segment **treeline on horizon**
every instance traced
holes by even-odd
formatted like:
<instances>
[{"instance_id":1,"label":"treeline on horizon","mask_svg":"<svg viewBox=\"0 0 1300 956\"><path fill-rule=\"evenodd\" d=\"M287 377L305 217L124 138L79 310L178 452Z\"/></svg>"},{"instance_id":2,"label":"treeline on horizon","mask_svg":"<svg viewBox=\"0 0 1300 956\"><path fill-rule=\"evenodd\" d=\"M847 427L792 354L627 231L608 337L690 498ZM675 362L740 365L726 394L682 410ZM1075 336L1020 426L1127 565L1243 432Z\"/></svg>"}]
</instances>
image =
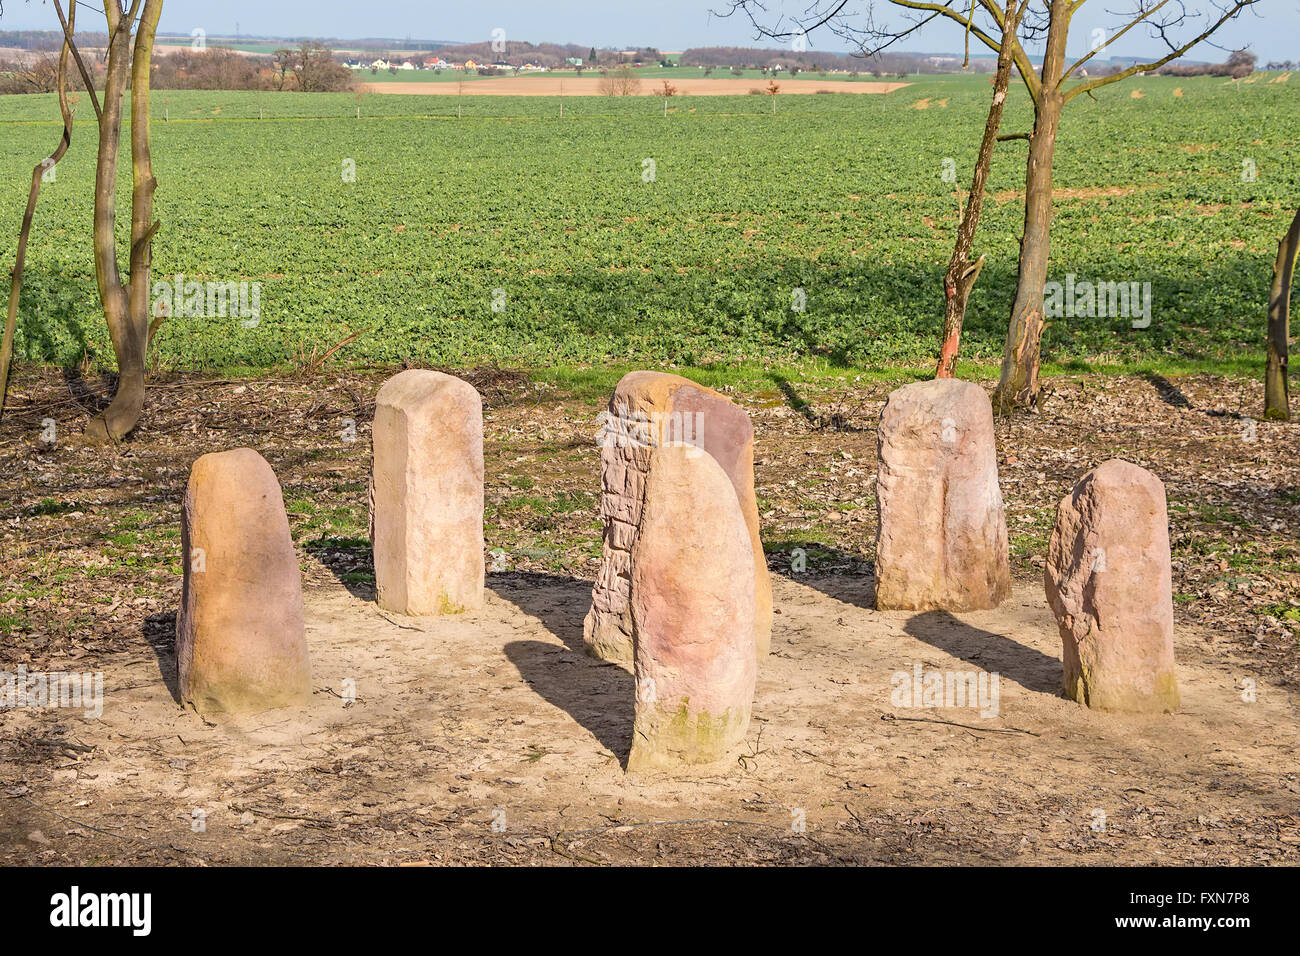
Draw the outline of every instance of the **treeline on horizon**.
<instances>
[{"instance_id":1,"label":"treeline on horizon","mask_svg":"<svg viewBox=\"0 0 1300 956\"><path fill-rule=\"evenodd\" d=\"M182 48L154 57L151 84L155 90L247 90L321 92L341 92L351 90L355 84L354 72L342 64L328 47L308 41L296 48L281 48L271 55L255 56L216 46L200 50ZM56 92L58 87L58 53L50 51L33 52L22 63L0 63L0 94ZM106 66L98 57L86 57L86 65L97 88L101 88ZM79 71L70 68L68 78L69 90L85 90Z\"/></svg>"},{"instance_id":2,"label":"treeline on horizon","mask_svg":"<svg viewBox=\"0 0 1300 956\"><path fill-rule=\"evenodd\" d=\"M433 47L411 57L418 60L437 55L451 62L478 61L483 75L500 72L487 64L506 64L517 69L529 63L549 69L593 70L603 73L623 65L699 66L707 76L715 69L726 69L737 75L744 70L824 73L836 71L858 74L907 76L922 73L992 72L996 61L990 57L973 57L965 68L960 57L888 52L871 55L745 47L697 47L672 56L652 47L622 50L568 44L486 41ZM356 86L356 73L343 64L349 56L312 39L265 54L244 53L212 43L202 50L172 46L154 59L153 87L160 90L246 90L328 92L348 91ZM54 92L57 88L57 61L63 35L56 31L0 31L0 45L27 52L16 61L0 61L0 94ZM1240 78L1253 72L1257 60L1253 53L1238 50L1221 63L1178 61L1161 68L1160 74L1184 77L1204 75ZM108 35L89 32L76 37L84 50L103 48ZM400 64L410 49L395 53L376 46L364 54ZM97 87L105 69L100 57L86 57ZM1119 71L1122 67L1115 63L1094 67L1094 74ZM80 76L71 70L69 88L84 89ZM1269 70L1294 68L1291 61L1269 62Z\"/></svg>"},{"instance_id":3,"label":"treeline on horizon","mask_svg":"<svg viewBox=\"0 0 1300 956\"><path fill-rule=\"evenodd\" d=\"M811 71L840 71L852 73L889 74L914 74L922 72L962 72L961 58L954 56L936 56L928 54L887 52L866 56L857 54L740 47L702 47L685 50L680 57L680 65L687 66L720 67L747 70L769 70L777 66L788 72ZM995 58L971 58L969 69L978 72L992 72L996 64Z\"/></svg>"}]
</instances>

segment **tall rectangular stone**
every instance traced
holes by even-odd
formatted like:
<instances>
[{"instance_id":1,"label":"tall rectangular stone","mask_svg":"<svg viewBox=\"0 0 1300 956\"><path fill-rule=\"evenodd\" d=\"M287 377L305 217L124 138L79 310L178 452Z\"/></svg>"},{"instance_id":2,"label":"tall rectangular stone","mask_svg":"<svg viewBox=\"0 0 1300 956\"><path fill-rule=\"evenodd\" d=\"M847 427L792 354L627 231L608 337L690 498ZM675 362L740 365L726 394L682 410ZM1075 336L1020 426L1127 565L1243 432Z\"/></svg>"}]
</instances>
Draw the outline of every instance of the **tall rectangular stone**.
<instances>
[{"instance_id":1,"label":"tall rectangular stone","mask_svg":"<svg viewBox=\"0 0 1300 956\"><path fill-rule=\"evenodd\" d=\"M484 489L482 402L476 390L466 382L435 370L407 370L388 380L378 392L373 430L373 468L371 484L371 530L378 604L385 609L412 616L455 613L482 605L485 576L483 523Z\"/></svg>"},{"instance_id":2,"label":"tall rectangular stone","mask_svg":"<svg viewBox=\"0 0 1300 956\"><path fill-rule=\"evenodd\" d=\"M879 609L934 610L969 610L994 608L1010 594L1009 550L1004 506L998 483L995 439L991 403L980 386L951 378L909 384L892 392L881 415L878 432L878 476L876 494L879 520L876 547L876 604Z\"/></svg>"}]
</instances>

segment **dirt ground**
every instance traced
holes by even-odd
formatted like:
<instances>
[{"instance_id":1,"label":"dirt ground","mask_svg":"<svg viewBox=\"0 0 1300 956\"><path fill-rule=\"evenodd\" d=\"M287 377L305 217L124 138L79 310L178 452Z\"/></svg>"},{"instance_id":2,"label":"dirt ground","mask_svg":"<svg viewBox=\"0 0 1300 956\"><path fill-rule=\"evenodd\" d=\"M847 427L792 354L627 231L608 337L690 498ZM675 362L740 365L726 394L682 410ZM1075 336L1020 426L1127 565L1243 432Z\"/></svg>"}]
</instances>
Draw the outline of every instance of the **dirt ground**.
<instances>
[{"instance_id":1,"label":"dirt ground","mask_svg":"<svg viewBox=\"0 0 1300 956\"><path fill-rule=\"evenodd\" d=\"M550 96L564 95L579 96L595 96L601 94L599 77L576 77L564 78L548 77L506 77L479 79L465 82L459 91L454 83L444 82L397 81L361 83L358 89L367 93L404 94L448 94L462 92L466 95ZM669 81L680 95L744 95L755 89L765 89L769 79L721 78L674 78ZM782 94L793 93L813 94L823 90L864 94L887 94L911 84L894 82L849 82L834 80L782 80L777 81ZM644 80L639 95L656 95L660 83Z\"/></svg>"},{"instance_id":2,"label":"dirt ground","mask_svg":"<svg viewBox=\"0 0 1300 956\"><path fill-rule=\"evenodd\" d=\"M105 384L49 371L21 369L0 434L0 670L103 672L105 709L98 720L67 709L0 709L0 863L351 863L718 864L741 863L1300 863L1300 722L1296 709L1300 639L1300 426L1248 421L1261 396L1256 382L1214 378L1086 377L1057 381L1042 413L999 422L999 465L1011 532L1015 594L998 610L961 615L873 611L874 425L890 385L846 379L734 394L755 419L757 484L777 608L772 655L761 664L750 734L734 765L681 775L626 776L633 696L629 672L583 655L580 635L599 552L596 392L567 392L502 371L463 372L485 396L489 594L483 610L452 618L410 619L377 611L364 529L370 417L381 374L228 382L178 378L155 384L145 421L132 441L109 455L82 447L75 437ZM178 508L189 465L202 452L249 444L277 468L302 558L315 692L309 707L206 721L176 705L173 635L179 580ZM1057 500L1086 469L1111 456L1124 456L1161 474L1170 498L1181 713L1147 718L1093 713L1059 696L1060 641L1042 595L1041 558ZM925 671L998 673L997 714L969 707L905 707L890 698L895 674Z\"/></svg>"}]
</instances>

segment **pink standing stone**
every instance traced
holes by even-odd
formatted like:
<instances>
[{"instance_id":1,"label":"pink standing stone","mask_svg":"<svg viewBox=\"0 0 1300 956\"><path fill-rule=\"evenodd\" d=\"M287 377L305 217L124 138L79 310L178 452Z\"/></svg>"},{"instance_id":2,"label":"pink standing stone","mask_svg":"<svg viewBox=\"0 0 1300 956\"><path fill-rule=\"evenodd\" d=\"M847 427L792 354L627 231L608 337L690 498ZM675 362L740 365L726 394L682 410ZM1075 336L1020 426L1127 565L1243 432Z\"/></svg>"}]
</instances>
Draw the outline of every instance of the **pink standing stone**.
<instances>
[{"instance_id":1,"label":"pink standing stone","mask_svg":"<svg viewBox=\"0 0 1300 956\"><path fill-rule=\"evenodd\" d=\"M182 512L183 586L176 641L179 688L182 702L202 712L253 712L306 703L311 696L310 669L305 639L300 571L278 482L269 464L253 449L241 448L200 457L192 467Z\"/></svg>"},{"instance_id":2,"label":"pink standing stone","mask_svg":"<svg viewBox=\"0 0 1300 956\"><path fill-rule=\"evenodd\" d=\"M756 606L753 553L746 523L729 477L712 457L680 446L660 447L651 451L639 533L633 546L630 605L635 641L636 700L634 732L628 771L650 768L668 769L720 761L744 738L749 723L756 678L753 632Z\"/></svg>"},{"instance_id":3,"label":"pink standing stone","mask_svg":"<svg viewBox=\"0 0 1300 956\"><path fill-rule=\"evenodd\" d=\"M1109 460L1085 475L1059 504L1057 520L1049 545L1044 577L1047 600L1057 619L1063 645L1063 691L1066 696L1092 708L1115 711L1172 712L1178 709L1179 697L1174 668L1172 582L1166 498L1162 482L1148 470L1121 460Z\"/></svg>"},{"instance_id":4,"label":"pink standing stone","mask_svg":"<svg viewBox=\"0 0 1300 956\"><path fill-rule=\"evenodd\" d=\"M408 370L389 379L378 392L373 430L373 469L371 485L371 528L378 606L407 616L455 613L482 605L485 576L483 523L484 489L482 403L477 391L464 380L432 370Z\"/></svg>"},{"instance_id":5,"label":"pink standing stone","mask_svg":"<svg viewBox=\"0 0 1300 956\"><path fill-rule=\"evenodd\" d=\"M969 610L994 608L1010 594L1009 551L1004 507L999 488L991 402L980 386L954 379L939 379L906 385L890 394L878 427L876 602L878 609L933 610Z\"/></svg>"},{"instance_id":6,"label":"pink standing stone","mask_svg":"<svg viewBox=\"0 0 1300 956\"><path fill-rule=\"evenodd\" d=\"M653 448L680 441L713 458L728 476L741 509L751 545L757 604L754 629L755 655L762 658L769 650L772 621L771 585L760 535L753 474L753 429L747 413L721 394L677 375L638 370L622 377L609 403L601 450L601 515L605 522L603 553L583 634L588 652L604 660L629 663L633 655L631 611L628 602L632 565L632 550L640 527L645 481Z\"/></svg>"}]
</instances>

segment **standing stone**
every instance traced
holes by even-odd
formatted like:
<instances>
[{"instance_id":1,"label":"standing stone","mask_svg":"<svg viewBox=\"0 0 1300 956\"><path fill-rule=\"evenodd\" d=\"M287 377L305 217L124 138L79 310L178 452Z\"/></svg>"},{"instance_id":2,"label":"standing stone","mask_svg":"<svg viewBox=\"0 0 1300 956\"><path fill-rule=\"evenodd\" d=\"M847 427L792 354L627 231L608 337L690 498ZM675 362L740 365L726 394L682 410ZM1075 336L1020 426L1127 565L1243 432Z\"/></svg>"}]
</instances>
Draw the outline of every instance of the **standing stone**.
<instances>
[{"instance_id":1,"label":"standing stone","mask_svg":"<svg viewBox=\"0 0 1300 956\"><path fill-rule=\"evenodd\" d=\"M432 370L408 370L389 379L378 392L373 430L373 469L371 485L371 529L378 606L411 616L455 613L482 606L485 576L483 523L484 487L482 404L476 389L461 379Z\"/></svg>"},{"instance_id":2,"label":"standing stone","mask_svg":"<svg viewBox=\"0 0 1300 956\"><path fill-rule=\"evenodd\" d=\"M1177 711L1180 702L1174 669L1172 582L1166 499L1163 483L1148 470L1121 460L1109 460L1084 476L1061 502L1049 546L1044 577L1047 601L1056 616L1063 644L1063 691L1066 696L1094 709L1150 712Z\"/></svg>"},{"instance_id":3,"label":"standing stone","mask_svg":"<svg viewBox=\"0 0 1300 956\"><path fill-rule=\"evenodd\" d=\"M621 378L611 399L601 437L602 492L601 515L606 524L602 560L593 591L592 605L584 624L584 641L589 652L602 659L625 663L633 659L632 622L628 605L632 550L640 527L645 480L653 447L680 442L715 459L730 480L743 515L751 545L757 600L754 633L756 656L768 654L772 622L772 598L765 553L761 544L753 474L753 429L747 413L723 395L677 375L636 370Z\"/></svg>"},{"instance_id":4,"label":"standing stone","mask_svg":"<svg viewBox=\"0 0 1300 956\"><path fill-rule=\"evenodd\" d=\"M176 645L179 689L182 702L202 712L253 712L306 703L311 696L310 669L305 637L300 571L278 482L269 464L253 449L243 448L201 456L193 465L183 505L181 533L184 564L181 611L178 615Z\"/></svg>"},{"instance_id":5,"label":"standing stone","mask_svg":"<svg viewBox=\"0 0 1300 956\"><path fill-rule=\"evenodd\" d=\"M1010 594L1009 552L1005 513L998 483L995 440L991 404L982 387L954 379L939 379L906 385L890 394L880 420L878 432L876 599L877 609L942 610L956 611L994 608Z\"/></svg>"},{"instance_id":6,"label":"standing stone","mask_svg":"<svg viewBox=\"0 0 1300 956\"><path fill-rule=\"evenodd\" d=\"M636 706L629 771L651 768L667 769L721 761L745 736L751 712L757 665L753 642L756 601L752 545L744 516L728 475L712 457L680 446L655 448L650 455L639 533L632 548L630 607L635 641Z\"/></svg>"}]
</instances>

